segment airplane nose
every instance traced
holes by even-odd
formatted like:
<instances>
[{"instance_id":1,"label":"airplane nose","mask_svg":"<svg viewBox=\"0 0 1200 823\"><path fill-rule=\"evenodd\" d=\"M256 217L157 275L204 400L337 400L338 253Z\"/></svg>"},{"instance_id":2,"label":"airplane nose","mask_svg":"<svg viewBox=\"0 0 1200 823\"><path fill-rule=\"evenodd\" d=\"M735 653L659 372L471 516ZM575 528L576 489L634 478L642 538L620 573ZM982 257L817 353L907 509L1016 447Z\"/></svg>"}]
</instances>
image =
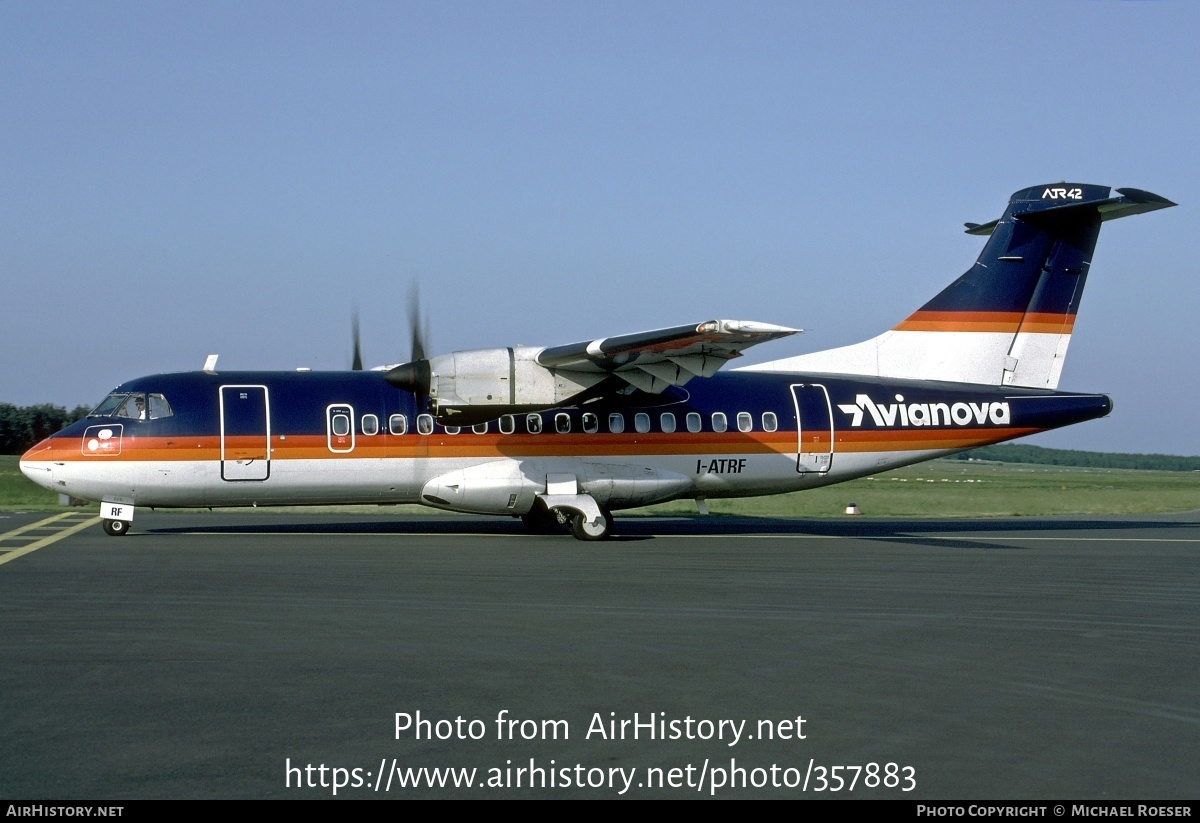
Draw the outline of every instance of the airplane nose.
<instances>
[{"instance_id":1,"label":"airplane nose","mask_svg":"<svg viewBox=\"0 0 1200 823\"><path fill-rule=\"evenodd\" d=\"M48 451L50 447L48 443L44 441L26 452L19 460L19 467L22 473L31 481L44 488L53 490L53 464L44 456Z\"/></svg>"},{"instance_id":2,"label":"airplane nose","mask_svg":"<svg viewBox=\"0 0 1200 823\"><path fill-rule=\"evenodd\" d=\"M20 470L31 481L41 486L48 488L52 482L52 470L50 466L46 465L33 465L22 460L20 463Z\"/></svg>"}]
</instances>

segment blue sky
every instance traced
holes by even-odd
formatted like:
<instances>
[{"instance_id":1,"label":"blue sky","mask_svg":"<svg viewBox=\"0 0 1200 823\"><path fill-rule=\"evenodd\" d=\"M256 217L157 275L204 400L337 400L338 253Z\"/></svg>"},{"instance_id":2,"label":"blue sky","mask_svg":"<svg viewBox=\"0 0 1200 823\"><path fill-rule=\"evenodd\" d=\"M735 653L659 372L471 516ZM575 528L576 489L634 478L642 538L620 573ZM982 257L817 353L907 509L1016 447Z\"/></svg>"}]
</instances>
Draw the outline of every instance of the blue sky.
<instances>
[{"instance_id":1,"label":"blue sky","mask_svg":"<svg viewBox=\"0 0 1200 823\"><path fill-rule=\"evenodd\" d=\"M0 3L0 269L4 285L0 403L94 404L117 382L149 373L195 369L214 351L225 368L346 368L350 361L350 316L359 310L368 365L407 360L406 295L417 281L432 325L432 352L513 344L551 345L723 316L803 327L807 333L757 349L752 360L772 359L854 342L889 328L969 267L983 242L962 233L962 222L996 219L1013 190L1059 180L1148 189L1182 204L1174 209L1105 224L1061 387L1113 394L1112 416L1028 441L1053 447L1200 454L1195 320L1200 294L1186 244L1194 237L1200 121L1200 4L1178 0L959 3L447 2L415 3Z\"/></svg>"}]
</instances>

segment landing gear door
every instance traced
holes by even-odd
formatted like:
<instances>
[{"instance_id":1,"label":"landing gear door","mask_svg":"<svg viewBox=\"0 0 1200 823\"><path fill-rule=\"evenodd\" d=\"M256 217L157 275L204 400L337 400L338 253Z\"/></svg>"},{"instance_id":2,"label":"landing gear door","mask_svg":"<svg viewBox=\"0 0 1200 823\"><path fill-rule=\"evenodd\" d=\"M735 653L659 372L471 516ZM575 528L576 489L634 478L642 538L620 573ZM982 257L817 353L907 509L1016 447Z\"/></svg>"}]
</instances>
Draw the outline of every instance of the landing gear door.
<instances>
[{"instance_id":1,"label":"landing gear door","mask_svg":"<svg viewBox=\"0 0 1200 823\"><path fill-rule=\"evenodd\" d=\"M794 384L791 388L796 409L798 444L797 471L801 473L827 473L831 468L833 452L833 434L831 406L827 390L822 384Z\"/></svg>"},{"instance_id":2,"label":"landing gear door","mask_svg":"<svg viewBox=\"0 0 1200 823\"><path fill-rule=\"evenodd\" d=\"M221 449L221 477L227 481L260 481L268 479L270 470L270 422L268 392L264 385L227 385L220 387Z\"/></svg>"}]
</instances>

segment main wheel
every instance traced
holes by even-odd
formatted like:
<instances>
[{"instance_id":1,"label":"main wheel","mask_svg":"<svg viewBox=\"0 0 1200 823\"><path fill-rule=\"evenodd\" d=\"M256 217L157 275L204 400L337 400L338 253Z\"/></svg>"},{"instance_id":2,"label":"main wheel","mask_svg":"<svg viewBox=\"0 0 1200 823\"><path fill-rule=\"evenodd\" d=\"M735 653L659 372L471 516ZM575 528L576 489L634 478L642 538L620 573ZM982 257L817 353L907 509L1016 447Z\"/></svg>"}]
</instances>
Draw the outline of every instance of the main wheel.
<instances>
[{"instance_id":1,"label":"main wheel","mask_svg":"<svg viewBox=\"0 0 1200 823\"><path fill-rule=\"evenodd\" d=\"M596 541L608 539L612 532L614 521L612 515L606 510L602 510L603 518L599 524L593 524L587 521L584 515L576 513L572 516L570 522L571 533L577 539L585 541Z\"/></svg>"},{"instance_id":2,"label":"main wheel","mask_svg":"<svg viewBox=\"0 0 1200 823\"><path fill-rule=\"evenodd\" d=\"M129 523L126 521L111 519L103 519L103 528L106 533L111 536L123 536L128 533Z\"/></svg>"},{"instance_id":3,"label":"main wheel","mask_svg":"<svg viewBox=\"0 0 1200 823\"><path fill-rule=\"evenodd\" d=\"M559 520L557 513L548 509L539 499L534 507L527 513L521 516L522 523L534 534L553 534L558 533L562 525Z\"/></svg>"}]
</instances>

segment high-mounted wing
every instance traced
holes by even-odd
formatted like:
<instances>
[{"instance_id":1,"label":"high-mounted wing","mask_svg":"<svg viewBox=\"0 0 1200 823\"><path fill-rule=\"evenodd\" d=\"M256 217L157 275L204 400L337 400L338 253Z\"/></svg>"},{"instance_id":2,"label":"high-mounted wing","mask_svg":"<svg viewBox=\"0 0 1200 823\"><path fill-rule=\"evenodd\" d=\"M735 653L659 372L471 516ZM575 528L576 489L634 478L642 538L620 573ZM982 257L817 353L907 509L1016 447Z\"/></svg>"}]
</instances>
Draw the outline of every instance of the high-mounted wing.
<instances>
[{"instance_id":1,"label":"high-mounted wing","mask_svg":"<svg viewBox=\"0 0 1200 823\"><path fill-rule=\"evenodd\" d=\"M741 356L741 351L754 345L794 334L801 330L752 321L712 320L703 323L631 334L543 349L537 356L537 363L547 368L593 373L613 373L643 391L657 393L671 385L680 386L697 376L710 377L729 360Z\"/></svg>"},{"instance_id":2,"label":"high-mounted wing","mask_svg":"<svg viewBox=\"0 0 1200 823\"><path fill-rule=\"evenodd\" d=\"M518 347L457 352L396 366L385 377L393 386L430 398L432 412L440 421L466 425L508 414L569 405L582 395L595 396L593 389L604 390L600 384L615 377L613 391L628 385L645 392L660 393L670 386L680 386L697 376L709 377L750 346L798 333L797 329L752 321L714 320L698 324L674 327L547 348Z\"/></svg>"}]
</instances>

